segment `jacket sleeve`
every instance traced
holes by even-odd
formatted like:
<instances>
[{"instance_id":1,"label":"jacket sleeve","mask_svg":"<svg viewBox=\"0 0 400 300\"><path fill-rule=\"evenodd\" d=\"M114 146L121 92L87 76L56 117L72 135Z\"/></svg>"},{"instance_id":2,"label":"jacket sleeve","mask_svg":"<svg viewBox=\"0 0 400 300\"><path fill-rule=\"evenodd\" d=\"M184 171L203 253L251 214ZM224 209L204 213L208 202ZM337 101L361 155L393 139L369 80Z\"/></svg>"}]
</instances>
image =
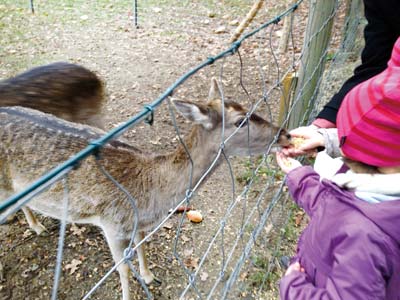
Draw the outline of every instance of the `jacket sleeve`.
<instances>
[{"instance_id":1,"label":"jacket sleeve","mask_svg":"<svg viewBox=\"0 0 400 300\"><path fill-rule=\"evenodd\" d=\"M341 157L342 155L340 151L340 148L338 134L337 128L327 128L329 129L323 128L319 128L317 131L323 136L324 140L325 149L328 155L334 158Z\"/></svg>"},{"instance_id":2,"label":"jacket sleeve","mask_svg":"<svg viewBox=\"0 0 400 300\"><path fill-rule=\"evenodd\" d=\"M344 83L340 89L323 108L317 117L328 120L336 124L336 116L339 108L345 96L352 88L361 83L380 73L387 67L387 63L389 59L395 42L400 34L399 27L399 17L394 14L398 12L398 7L390 7L389 3L385 4L388 1L370 0L364 0L365 10L365 16L368 22L364 30L365 46L361 54L361 64L354 70L354 74ZM393 5L398 5L393 2Z\"/></svg>"},{"instance_id":3,"label":"jacket sleeve","mask_svg":"<svg viewBox=\"0 0 400 300\"><path fill-rule=\"evenodd\" d=\"M371 242L366 234L355 234L355 238L348 237L341 240L337 246L333 249L334 257L333 259L334 263L331 272L328 276L325 286L321 287L316 287L314 283L310 280L306 273L296 271L282 278L280 284L280 295L282 300L344 300L375 300L386 299L385 294L385 289L386 283L384 277L390 277L388 264L378 243Z\"/></svg>"},{"instance_id":4,"label":"jacket sleeve","mask_svg":"<svg viewBox=\"0 0 400 300\"><path fill-rule=\"evenodd\" d=\"M325 194L326 188L324 184L320 182L320 177L314 170L311 166L303 166L295 169L290 172L287 176L286 182L290 193L293 199L300 207L304 209L307 214L312 217L315 210L317 209L321 199Z\"/></svg>"}]
</instances>

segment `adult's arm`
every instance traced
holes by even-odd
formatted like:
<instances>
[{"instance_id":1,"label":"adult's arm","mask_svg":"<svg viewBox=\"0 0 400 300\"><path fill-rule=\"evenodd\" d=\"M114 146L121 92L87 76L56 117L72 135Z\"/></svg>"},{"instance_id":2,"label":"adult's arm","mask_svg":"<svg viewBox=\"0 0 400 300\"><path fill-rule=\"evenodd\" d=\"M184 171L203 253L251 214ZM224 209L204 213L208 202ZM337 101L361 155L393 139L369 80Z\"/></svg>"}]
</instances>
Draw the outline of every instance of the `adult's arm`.
<instances>
[{"instance_id":1,"label":"adult's arm","mask_svg":"<svg viewBox=\"0 0 400 300\"><path fill-rule=\"evenodd\" d=\"M364 30L365 46L361 55L361 64L354 70L354 74L345 82L339 90L324 107L318 115L316 119L324 119L336 124L336 116L343 99L350 90L357 85L380 73L385 69L390 58L393 47L397 39L400 35L400 6L398 0L364 0L365 16L368 22Z\"/></svg>"}]
</instances>

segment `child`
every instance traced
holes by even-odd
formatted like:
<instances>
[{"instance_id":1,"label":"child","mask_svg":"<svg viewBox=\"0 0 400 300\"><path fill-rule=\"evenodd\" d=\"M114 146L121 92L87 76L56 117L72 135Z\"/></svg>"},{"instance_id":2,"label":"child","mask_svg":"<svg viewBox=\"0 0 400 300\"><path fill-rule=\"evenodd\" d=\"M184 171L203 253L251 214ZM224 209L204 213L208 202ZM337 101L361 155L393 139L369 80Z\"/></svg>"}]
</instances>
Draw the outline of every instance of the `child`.
<instances>
[{"instance_id":1,"label":"child","mask_svg":"<svg viewBox=\"0 0 400 300\"><path fill-rule=\"evenodd\" d=\"M371 186L371 191L365 185L365 181L361 180L367 191L347 190L339 186L330 180L323 179L309 166L302 166L298 161L288 157L286 152L277 153L277 163L287 175L287 184L294 201L305 210L310 217L310 222L299 239L297 253L280 283L281 299L309 300L313 299L374 300L381 299L390 300L400 299L400 196L399 192L400 158L400 37L396 43L386 70L380 74L361 84L348 93L338 113L337 120L337 130L322 132L322 135L309 129L300 129L291 134L295 136L301 135L307 140L300 151L320 146L327 146L338 152L335 145L339 144L344 157L368 166L380 174L374 175L345 173L336 175L332 178L342 186L348 186L348 182L357 183L358 175L367 177ZM386 179L384 185L375 190L373 182L375 176L379 180ZM338 137L332 140L332 134Z\"/></svg>"}]
</instances>

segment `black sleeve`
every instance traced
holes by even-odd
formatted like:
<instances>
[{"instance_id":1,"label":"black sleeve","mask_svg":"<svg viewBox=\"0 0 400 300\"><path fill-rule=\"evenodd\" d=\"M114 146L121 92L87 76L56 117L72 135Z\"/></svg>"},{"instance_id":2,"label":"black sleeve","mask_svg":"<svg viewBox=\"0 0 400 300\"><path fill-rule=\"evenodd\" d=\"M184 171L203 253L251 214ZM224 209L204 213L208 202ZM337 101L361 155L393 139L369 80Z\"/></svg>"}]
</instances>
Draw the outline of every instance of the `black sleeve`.
<instances>
[{"instance_id":1,"label":"black sleeve","mask_svg":"<svg viewBox=\"0 0 400 300\"><path fill-rule=\"evenodd\" d=\"M380 73L385 69L390 58L393 47L397 39L400 35L400 1L396 0L386 1L388 0L364 0L365 16L368 22L364 30L365 46L361 55L361 64L354 70L354 74L345 82L339 90L324 107L317 117L325 119L330 121L336 124L336 115L343 100L347 93L354 87L360 83Z\"/></svg>"}]
</instances>

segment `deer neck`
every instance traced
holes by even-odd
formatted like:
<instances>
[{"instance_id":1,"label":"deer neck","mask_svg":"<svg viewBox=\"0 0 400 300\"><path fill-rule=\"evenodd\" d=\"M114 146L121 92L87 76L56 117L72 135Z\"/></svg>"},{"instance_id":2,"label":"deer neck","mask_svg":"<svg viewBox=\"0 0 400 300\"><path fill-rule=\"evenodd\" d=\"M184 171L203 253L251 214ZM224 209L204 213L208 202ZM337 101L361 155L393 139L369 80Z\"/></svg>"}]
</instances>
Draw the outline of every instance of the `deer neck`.
<instances>
[{"instance_id":1,"label":"deer neck","mask_svg":"<svg viewBox=\"0 0 400 300\"><path fill-rule=\"evenodd\" d=\"M186 145L186 148L180 143L176 151L169 155L169 161L172 170L176 170L182 174L189 174L192 172L193 183L196 183L209 167L214 160L218 152L219 144L218 138L216 139L210 138L210 132L203 129L200 125L196 125L184 140L184 144ZM178 176L181 174L176 174L174 175ZM191 163L191 162L193 162L193 167Z\"/></svg>"},{"instance_id":2,"label":"deer neck","mask_svg":"<svg viewBox=\"0 0 400 300\"><path fill-rule=\"evenodd\" d=\"M205 173L215 158L218 152L219 140L218 138L210 138L210 132L203 129L200 125L196 125L184 140L187 150L181 143L174 152L158 158L164 162L159 165L161 166L160 175L166 182L171 183L170 187L176 189L172 194L179 198L183 197L176 200L182 200L186 191L189 187L192 188ZM192 186L189 186L190 178L192 181Z\"/></svg>"},{"instance_id":3,"label":"deer neck","mask_svg":"<svg viewBox=\"0 0 400 300\"><path fill-rule=\"evenodd\" d=\"M190 156L187 153L184 146L180 144L174 152L164 155L159 155L152 157L146 158L142 155L133 155L134 159L130 163L132 169L136 170L134 176L129 172L130 183L124 182L123 175L123 171L118 172L119 176L118 181L123 183L134 195L147 195L138 203L139 213L139 229L146 230L153 227L158 221L164 217L168 210L174 207L184 199L188 189L192 189L198 181L205 173L217 155L220 141L216 136L213 140L209 132L205 131L201 126L195 126L184 140L186 146ZM124 164L124 169L129 164ZM137 165L142 166L137 170ZM214 168L208 175L216 168Z\"/></svg>"}]
</instances>

